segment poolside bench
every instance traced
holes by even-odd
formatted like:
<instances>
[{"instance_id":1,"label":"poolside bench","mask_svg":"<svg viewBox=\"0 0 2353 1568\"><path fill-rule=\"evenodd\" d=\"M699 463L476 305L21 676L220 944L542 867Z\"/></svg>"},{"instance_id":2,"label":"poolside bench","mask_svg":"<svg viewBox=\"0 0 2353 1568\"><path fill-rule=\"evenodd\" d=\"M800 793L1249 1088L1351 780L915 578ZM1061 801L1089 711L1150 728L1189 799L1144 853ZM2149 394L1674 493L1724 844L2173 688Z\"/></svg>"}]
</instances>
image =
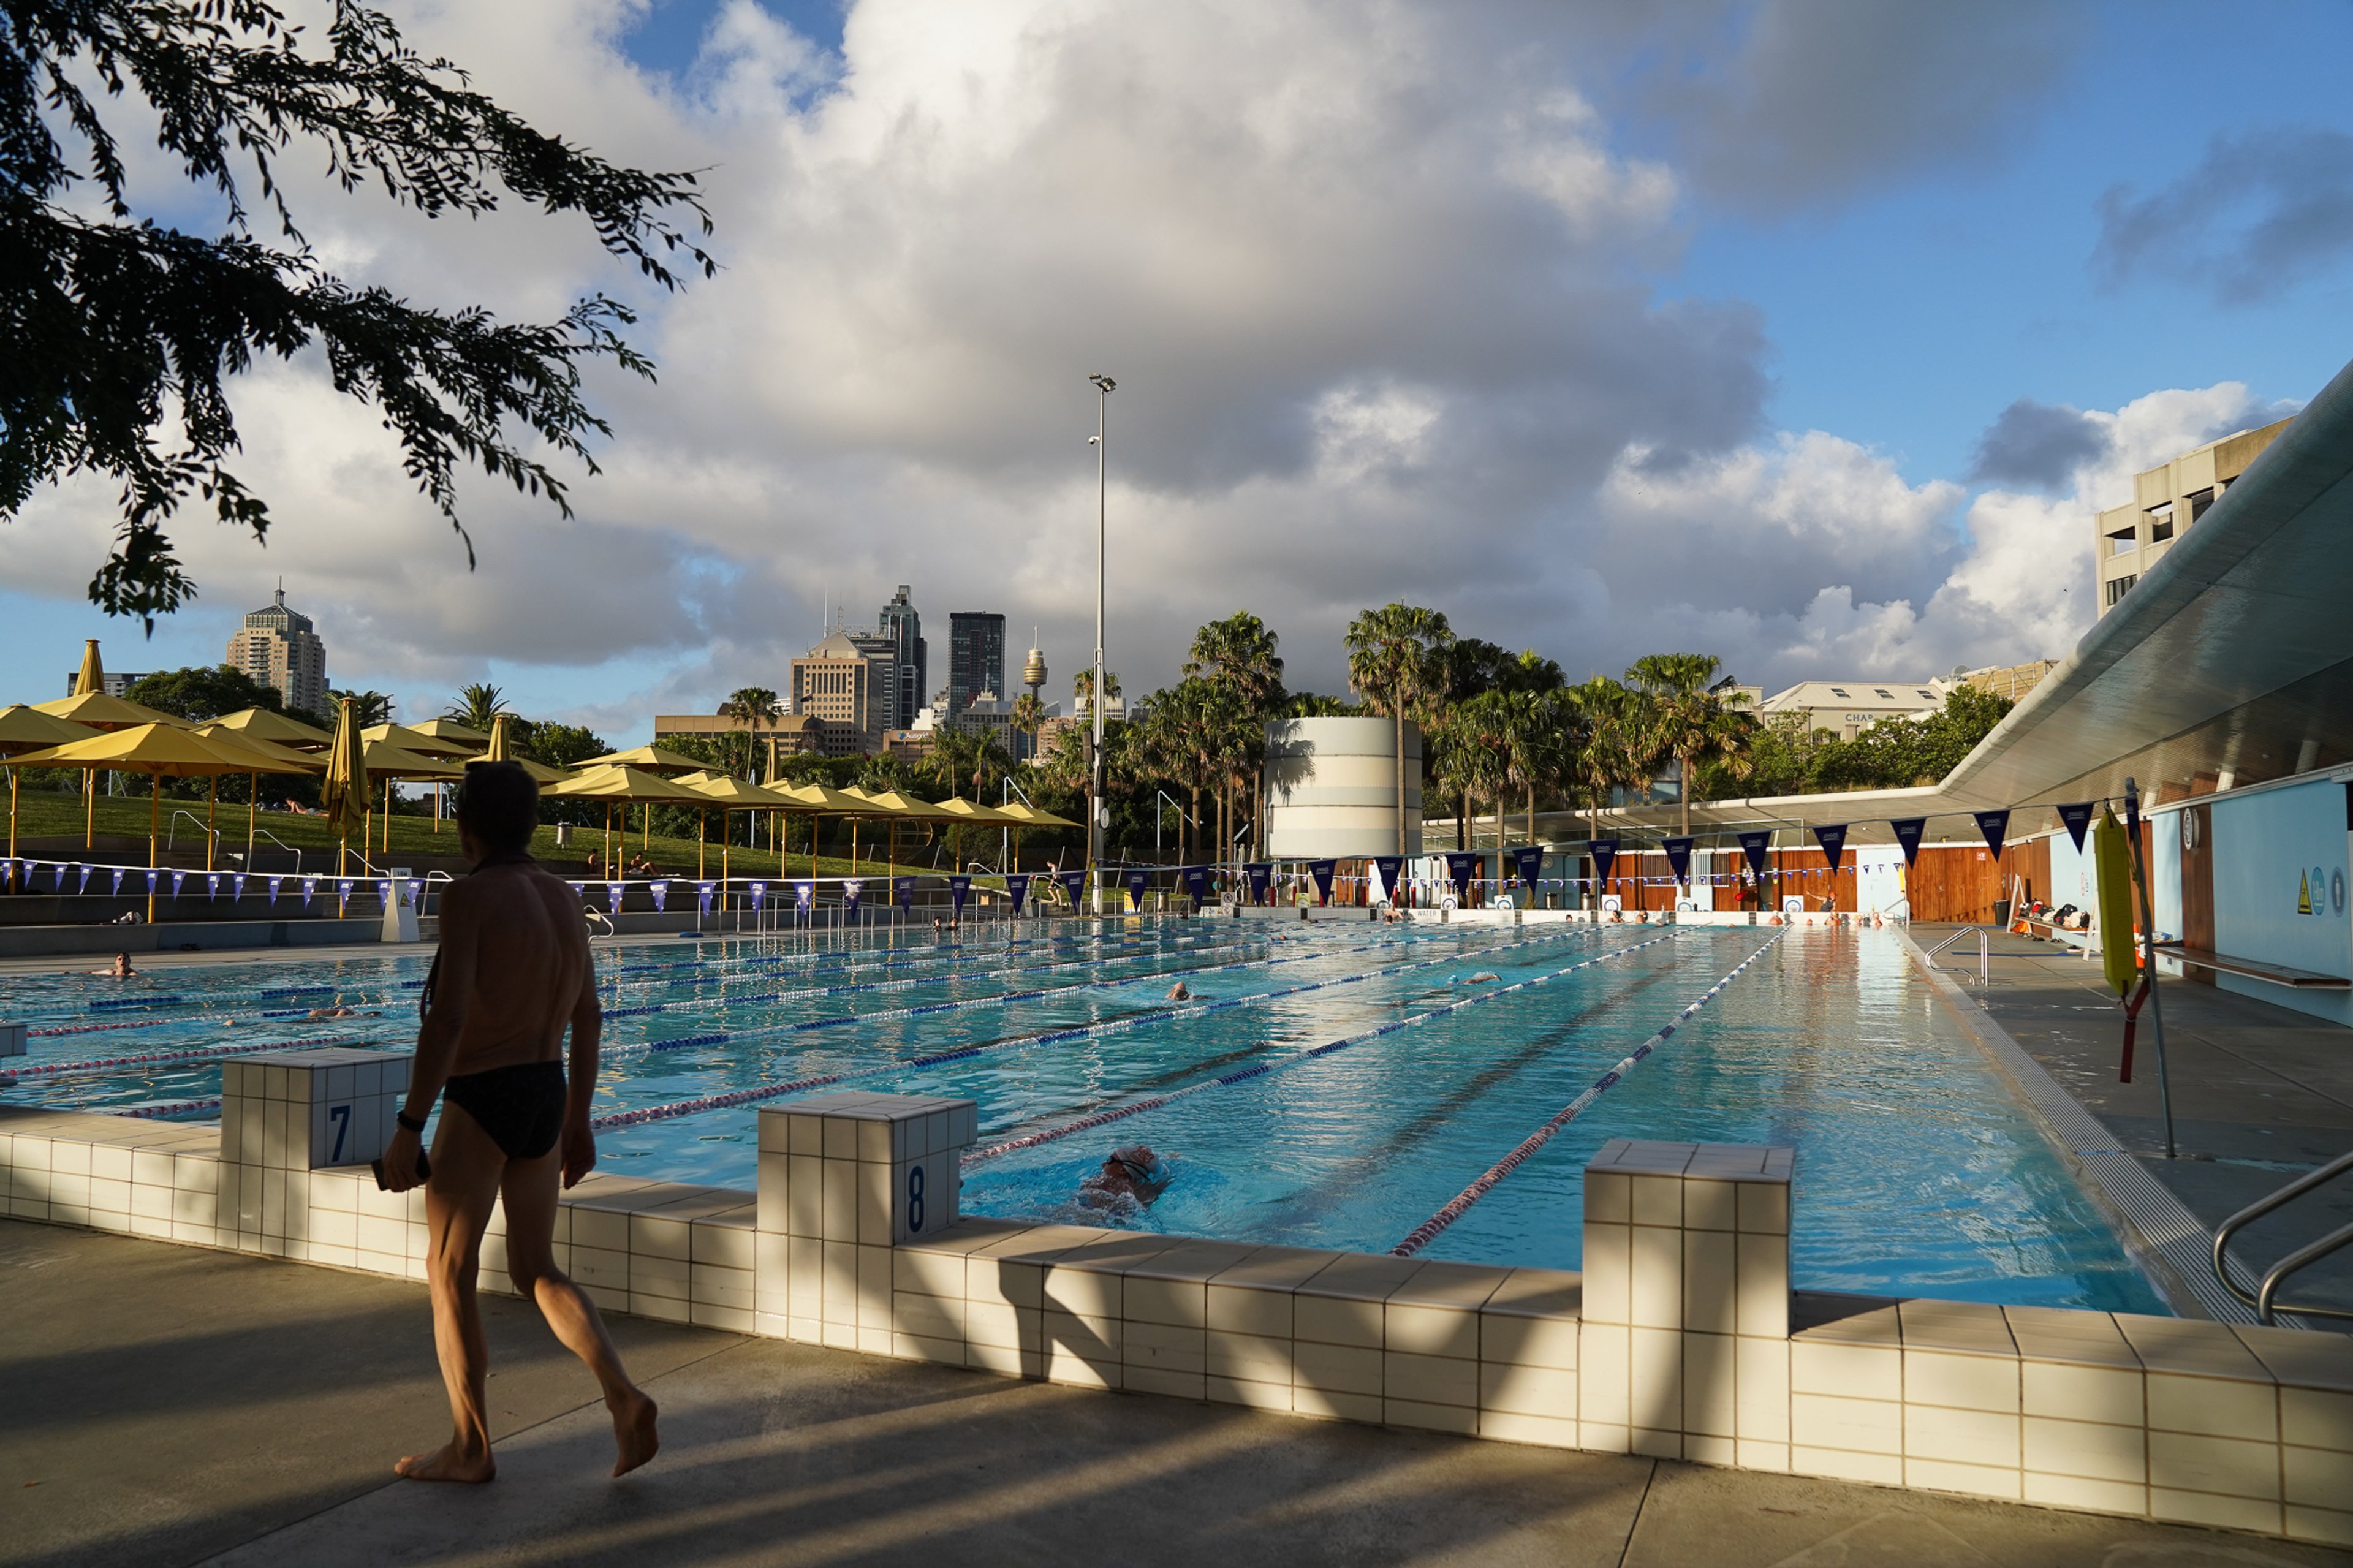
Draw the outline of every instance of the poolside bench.
<instances>
[{"instance_id":1,"label":"poolside bench","mask_svg":"<svg viewBox=\"0 0 2353 1568\"><path fill-rule=\"evenodd\" d=\"M2185 964L2294 988L2353 989L2353 979L2253 960L2228 957L2205 950L2189 949L2177 942L2159 942L2155 945L2161 955L2173 957Z\"/></svg>"}]
</instances>

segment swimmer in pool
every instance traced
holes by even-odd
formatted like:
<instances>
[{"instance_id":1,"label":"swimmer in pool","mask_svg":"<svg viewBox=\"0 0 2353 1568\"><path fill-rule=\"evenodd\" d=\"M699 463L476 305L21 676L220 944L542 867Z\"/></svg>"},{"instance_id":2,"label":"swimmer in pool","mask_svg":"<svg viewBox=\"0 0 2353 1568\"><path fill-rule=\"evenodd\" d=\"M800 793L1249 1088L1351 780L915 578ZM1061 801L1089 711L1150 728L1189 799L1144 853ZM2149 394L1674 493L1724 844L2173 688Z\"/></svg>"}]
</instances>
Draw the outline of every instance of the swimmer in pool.
<instances>
[{"instance_id":1,"label":"swimmer in pool","mask_svg":"<svg viewBox=\"0 0 2353 1568\"><path fill-rule=\"evenodd\" d=\"M306 1014L303 1021L323 1021L344 1018L360 1017L382 1017L382 1013L375 1011L361 1012L342 1005L314 1009Z\"/></svg>"},{"instance_id":2,"label":"swimmer in pool","mask_svg":"<svg viewBox=\"0 0 2353 1568\"><path fill-rule=\"evenodd\" d=\"M1175 1002L1187 1001L1191 999L1191 994L1183 981L1179 980L1169 990L1166 999Z\"/></svg>"},{"instance_id":3,"label":"swimmer in pool","mask_svg":"<svg viewBox=\"0 0 2353 1568\"><path fill-rule=\"evenodd\" d=\"M107 968L85 973L92 975L118 979L134 977L139 973L132 966L127 951L117 954L111 965Z\"/></svg>"},{"instance_id":4,"label":"swimmer in pool","mask_svg":"<svg viewBox=\"0 0 2353 1568\"><path fill-rule=\"evenodd\" d=\"M1106 1209L1119 1206L1123 1199L1148 1207L1173 1181L1173 1170L1147 1145L1139 1144L1115 1149L1104 1161L1102 1168L1082 1180L1078 1200L1082 1207Z\"/></svg>"},{"instance_id":5,"label":"swimmer in pool","mask_svg":"<svg viewBox=\"0 0 2353 1568\"><path fill-rule=\"evenodd\" d=\"M527 853L538 815L538 786L516 763L470 763L456 809L459 840L471 871L441 891L439 944L419 1008L424 1014L406 1095L381 1163L382 1181L391 1190L426 1187L427 1263L436 1342L453 1418L453 1437L440 1448L402 1458L396 1468L406 1479L483 1483L495 1476L487 1407L488 1352L474 1293L480 1244L495 1203L504 1205L506 1270L520 1296L535 1304L551 1330L593 1373L614 1426L617 1476L650 1461L659 1447L656 1403L632 1383L591 1299L556 1265L552 1245L560 1190L586 1177L596 1163L589 1105L598 1074L602 1018L579 894ZM420 1132L447 1089L428 1171L419 1170Z\"/></svg>"},{"instance_id":6,"label":"swimmer in pool","mask_svg":"<svg viewBox=\"0 0 2353 1568\"><path fill-rule=\"evenodd\" d=\"M1498 981L1499 977L1494 972L1479 972L1471 976L1469 983L1473 984Z\"/></svg>"}]
</instances>

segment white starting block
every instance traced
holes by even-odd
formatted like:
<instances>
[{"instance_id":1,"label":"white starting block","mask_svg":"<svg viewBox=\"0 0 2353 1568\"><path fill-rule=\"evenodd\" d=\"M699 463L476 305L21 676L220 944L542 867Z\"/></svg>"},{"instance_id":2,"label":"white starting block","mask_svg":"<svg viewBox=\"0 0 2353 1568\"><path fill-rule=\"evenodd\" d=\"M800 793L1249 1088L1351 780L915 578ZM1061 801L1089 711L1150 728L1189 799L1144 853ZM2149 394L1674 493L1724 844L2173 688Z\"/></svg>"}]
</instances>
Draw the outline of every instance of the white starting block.
<instances>
[{"instance_id":1,"label":"white starting block","mask_svg":"<svg viewBox=\"0 0 2353 1568\"><path fill-rule=\"evenodd\" d=\"M413 943L421 941L416 900L411 898L411 868L391 868L392 897L385 903L380 936L382 942Z\"/></svg>"}]
</instances>

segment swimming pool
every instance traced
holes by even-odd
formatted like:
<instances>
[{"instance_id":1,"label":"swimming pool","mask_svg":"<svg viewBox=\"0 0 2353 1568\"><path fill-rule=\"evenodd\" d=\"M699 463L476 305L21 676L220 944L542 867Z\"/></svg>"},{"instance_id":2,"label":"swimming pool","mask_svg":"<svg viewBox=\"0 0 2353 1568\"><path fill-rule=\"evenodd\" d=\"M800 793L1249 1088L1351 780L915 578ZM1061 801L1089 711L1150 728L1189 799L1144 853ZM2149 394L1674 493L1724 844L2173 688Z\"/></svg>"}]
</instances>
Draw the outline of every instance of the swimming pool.
<instances>
[{"instance_id":1,"label":"swimming pool","mask_svg":"<svg viewBox=\"0 0 2353 1568\"><path fill-rule=\"evenodd\" d=\"M1388 1249L1739 965L1709 1004L1427 1246L1426 1258L1577 1268L1583 1163L1609 1137L1789 1144L1804 1172L1791 1266L1800 1287L2156 1312L2167 1310L2034 1125L1888 932L1715 927L1286 925L1201 921L1015 924L939 945L929 933L623 945L600 952L609 1045L596 1102L604 1163L631 1176L750 1186L756 1106L838 1087L970 1096L981 1105L981 1141L965 1173L966 1213L1104 1221L1073 1205L1080 1182L1114 1144L1145 1142L1173 1160L1176 1178L1155 1206L1123 1222L1187 1234L1371 1251ZM124 984L59 975L7 982L6 1014L37 1032L7 1102L208 1119L222 1053L299 1043L408 1044L426 961L407 957L180 968ZM384 1016L312 1020L302 1015L335 1004ZM1181 977L1194 999L1166 999Z\"/></svg>"}]
</instances>

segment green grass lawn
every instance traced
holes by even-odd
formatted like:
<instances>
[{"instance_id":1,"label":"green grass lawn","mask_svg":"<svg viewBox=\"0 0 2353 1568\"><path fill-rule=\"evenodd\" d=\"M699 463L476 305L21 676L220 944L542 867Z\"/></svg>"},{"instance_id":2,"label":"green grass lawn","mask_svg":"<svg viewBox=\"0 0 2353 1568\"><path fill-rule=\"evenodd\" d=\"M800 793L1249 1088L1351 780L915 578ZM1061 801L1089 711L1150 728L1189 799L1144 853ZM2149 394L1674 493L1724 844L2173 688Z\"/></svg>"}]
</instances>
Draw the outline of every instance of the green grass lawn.
<instances>
[{"instance_id":1,"label":"green grass lawn","mask_svg":"<svg viewBox=\"0 0 2353 1568\"><path fill-rule=\"evenodd\" d=\"M16 834L23 838L71 837L79 843L85 827L85 801L77 794L26 789L17 797ZM823 820L824 841L816 876L880 876L891 869L883 858L887 826L860 824L856 864L849 861L847 823ZM389 851L373 851L378 864L397 864L405 857L460 854L454 824L427 817L396 814L391 820ZM721 846L714 841L702 850L694 839L654 836L646 841L634 827L626 837L626 855L646 854L669 876L694 876L700 862L715 878L722 865ZM332 851L337 844L323 818L264 810L258 817L259 827L298 849ZM143 796L96 799L96 832L145 838L150 827L150 802ZM796 848L781 871L777 854L738 843L728 851L727 868L735 876L810 876L808 852ZM558 848L552 827L542 826L533 839L533 853L548 859L584 861L591 852L602 853L607 839L599 828L574 827L570 846ZM899 871L930 870L934 847L923 843L920 828L899 829ZM222 852L244 852L248 812L242 804L217 807ZM162 807L167 825L175 808L203 821L206 803L165 798ZM183 818L177 835L178 848L202 847L202 834ZM738 813L733 823L738 836L744 831L744 817ZM257 847L268 850L271 841L259 837ZM374 826L377 836L385 830L380 818ZM612 841L620 847L624 837L617 831Z\"/></svg>"}]
</instances>

